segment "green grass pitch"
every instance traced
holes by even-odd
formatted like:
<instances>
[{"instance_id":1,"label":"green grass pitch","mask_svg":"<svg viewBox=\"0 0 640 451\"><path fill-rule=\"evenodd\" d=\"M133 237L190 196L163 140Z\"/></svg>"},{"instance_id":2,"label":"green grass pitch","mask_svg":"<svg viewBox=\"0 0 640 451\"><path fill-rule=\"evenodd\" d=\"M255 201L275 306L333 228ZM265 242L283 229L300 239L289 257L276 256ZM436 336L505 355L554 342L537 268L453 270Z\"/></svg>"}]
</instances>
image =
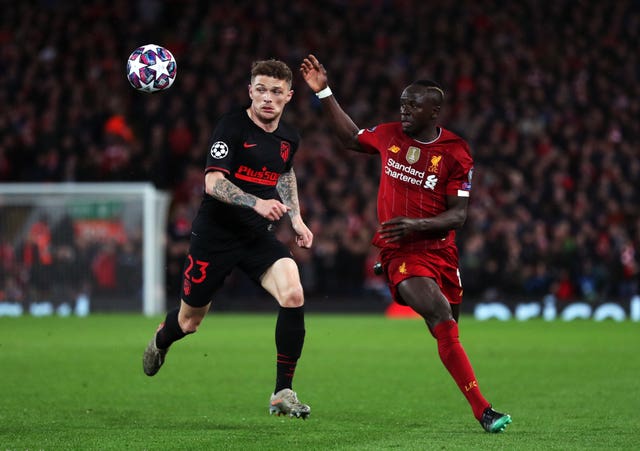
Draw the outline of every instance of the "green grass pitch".
<instances>
[{"instance_id":1,"label":"green grass pitch","mask_svg":"<svg viewBox=\"0 0 640 451\"><path fill-rule=\"evenodd\" d=\"M326 450L396 450L638 449L640 437L640 323L608 322L478 321L466 316L461 319L461 339L474 366L481 390L497 409L512 414L513 422L503 434L485 434L438 358L435 343L420 320L392 320L376 315L308 314L306 347L298 366L294 387L301 399L313 407L308 421L268 415L268 398L273 389L275 369L274 314L209 314L199 332L173 345L164 368L154 378L144 376L141 366L142 352L160 319L133 315L95 315L85 318L0 318L0 450L270 450L293 449Z\"/></svg>"}]
</instances>

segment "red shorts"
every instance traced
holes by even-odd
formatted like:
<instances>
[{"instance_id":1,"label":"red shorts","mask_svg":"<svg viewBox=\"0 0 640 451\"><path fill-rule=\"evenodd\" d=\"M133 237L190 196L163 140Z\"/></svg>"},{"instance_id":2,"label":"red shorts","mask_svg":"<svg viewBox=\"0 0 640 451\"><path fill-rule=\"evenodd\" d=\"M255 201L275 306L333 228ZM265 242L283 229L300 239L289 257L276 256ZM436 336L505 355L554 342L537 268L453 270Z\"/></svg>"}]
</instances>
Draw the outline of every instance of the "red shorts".
<instances>
[{"instance_id":1,"label":"red shorts","mask_svg":"<svg viewBox=\"0 0 640 451\"><path fill-rule=\"evenodd\" d=\"M413 277L428 277L434 279L450 304L461 304L463 291L458 264L458 252L456 246L448 246L444 248L419 251L404 251L400 249L383 249L380 254L381 261L387 278L387 282L394 300L400 304L406 305L399 295L397 288L400 283L406 279Z\"/></svg>"}]
</instances>

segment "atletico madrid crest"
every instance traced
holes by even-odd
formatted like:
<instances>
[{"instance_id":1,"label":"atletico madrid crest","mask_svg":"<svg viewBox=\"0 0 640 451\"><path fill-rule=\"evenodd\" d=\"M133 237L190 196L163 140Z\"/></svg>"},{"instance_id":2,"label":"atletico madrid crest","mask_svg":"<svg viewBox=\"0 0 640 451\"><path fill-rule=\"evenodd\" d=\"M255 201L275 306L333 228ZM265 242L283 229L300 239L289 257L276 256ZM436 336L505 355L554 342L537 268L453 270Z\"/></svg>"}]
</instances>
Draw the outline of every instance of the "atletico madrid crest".
<instances>
[{"instance_id":1,"label":"atletico madrid crest","mask_svg":"<svg viewBox=\"0 0 640 451\"><path fill-rule=\"evenodd\" d=\"M280 155L284 162L288 160L290 152L290 143L285 141L281 141L280 151Z\"/></svg>"}]
</instances>

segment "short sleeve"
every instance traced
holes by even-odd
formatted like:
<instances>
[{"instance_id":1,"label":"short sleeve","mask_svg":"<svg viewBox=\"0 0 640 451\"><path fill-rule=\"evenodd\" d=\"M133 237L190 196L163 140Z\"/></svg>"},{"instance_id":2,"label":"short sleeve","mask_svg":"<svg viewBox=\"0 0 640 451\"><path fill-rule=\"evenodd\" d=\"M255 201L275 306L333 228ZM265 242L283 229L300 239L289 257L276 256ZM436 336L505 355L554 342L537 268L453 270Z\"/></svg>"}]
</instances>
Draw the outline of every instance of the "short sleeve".
<instances>
[{"instance_id":1,"label":"short sleeve","mask_svg":"<svg viewBox=\"0 0 640 451\"><path fill-rule=\"evenodd\" d=\"M473 170L474 164L473 160L469 152L468 146L464 145L458 148L457 151L452 153L452 161L446 187L446 194L461 197L469 197L472 185Z\"/></svg>"},{"instance_id":2,"label":"short sleeve","mask_svg":"<svg viewBox=\"0 0 640 451\"><path fill-rule=\"evenodd\" d=\"M379 152L379 140L378 135L376 132L377 127L372 127L374 128L362 129L358 132L357 138L360 145L363 151L367 153L374 154Z\"/></svg>"},{"instance_id":3,"label":"short sleeve","mask_svg":"<svg viewBox=\"0 0 640 451\"><path fill-rule=\"evenodd\" d=\"M207 158L205 172L215 171L217 170L229 174L233 163L233 159L237 146L237 142L235 129L229 116L224 116L218 122L211 138Z\"/></svg>"}]
</instances>

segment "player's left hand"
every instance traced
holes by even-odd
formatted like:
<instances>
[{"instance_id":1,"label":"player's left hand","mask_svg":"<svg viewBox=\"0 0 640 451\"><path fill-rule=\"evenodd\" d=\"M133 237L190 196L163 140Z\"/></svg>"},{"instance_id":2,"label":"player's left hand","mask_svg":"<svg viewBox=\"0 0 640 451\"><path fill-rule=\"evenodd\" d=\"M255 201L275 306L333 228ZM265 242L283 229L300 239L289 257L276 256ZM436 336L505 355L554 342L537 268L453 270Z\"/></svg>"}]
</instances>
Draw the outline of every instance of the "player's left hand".
<instances>
[{"instance_id":1,"label":"player's left hand","mask_svg":"<svg viewBox=\"0 0 640 451\"><path fill-rule=\"evenodd\" d=\"M396 217L381 224L379 231L380 236L388 242L395 242L400 240L410 234L419 230L419 220L403 217Z\"/></svg>"},{"instance_id":2,"label":"player's left hand","mask_svg":"<svg viewBox=\"0 0 640 451\"><path fill-rule=\"evenodd\" d=\"M296 234L296 243L299 247L306 248L311 248L313 241L313 234L300 217L292 218L292 226Z\"/></svg>"},{"instance_id":3,"label":"player's left hand","mask_svg":"<svg viewBox=\"0 0 640 451\"><path fill-rule=\"evenodd\" d=\"M313 54L309 54L307 58L304 58L303 62L301 63L300 70L305 81L314 92L318 92L328 86L328 80L327 73L324 67Z\"/></svg>"}]
</instances>

